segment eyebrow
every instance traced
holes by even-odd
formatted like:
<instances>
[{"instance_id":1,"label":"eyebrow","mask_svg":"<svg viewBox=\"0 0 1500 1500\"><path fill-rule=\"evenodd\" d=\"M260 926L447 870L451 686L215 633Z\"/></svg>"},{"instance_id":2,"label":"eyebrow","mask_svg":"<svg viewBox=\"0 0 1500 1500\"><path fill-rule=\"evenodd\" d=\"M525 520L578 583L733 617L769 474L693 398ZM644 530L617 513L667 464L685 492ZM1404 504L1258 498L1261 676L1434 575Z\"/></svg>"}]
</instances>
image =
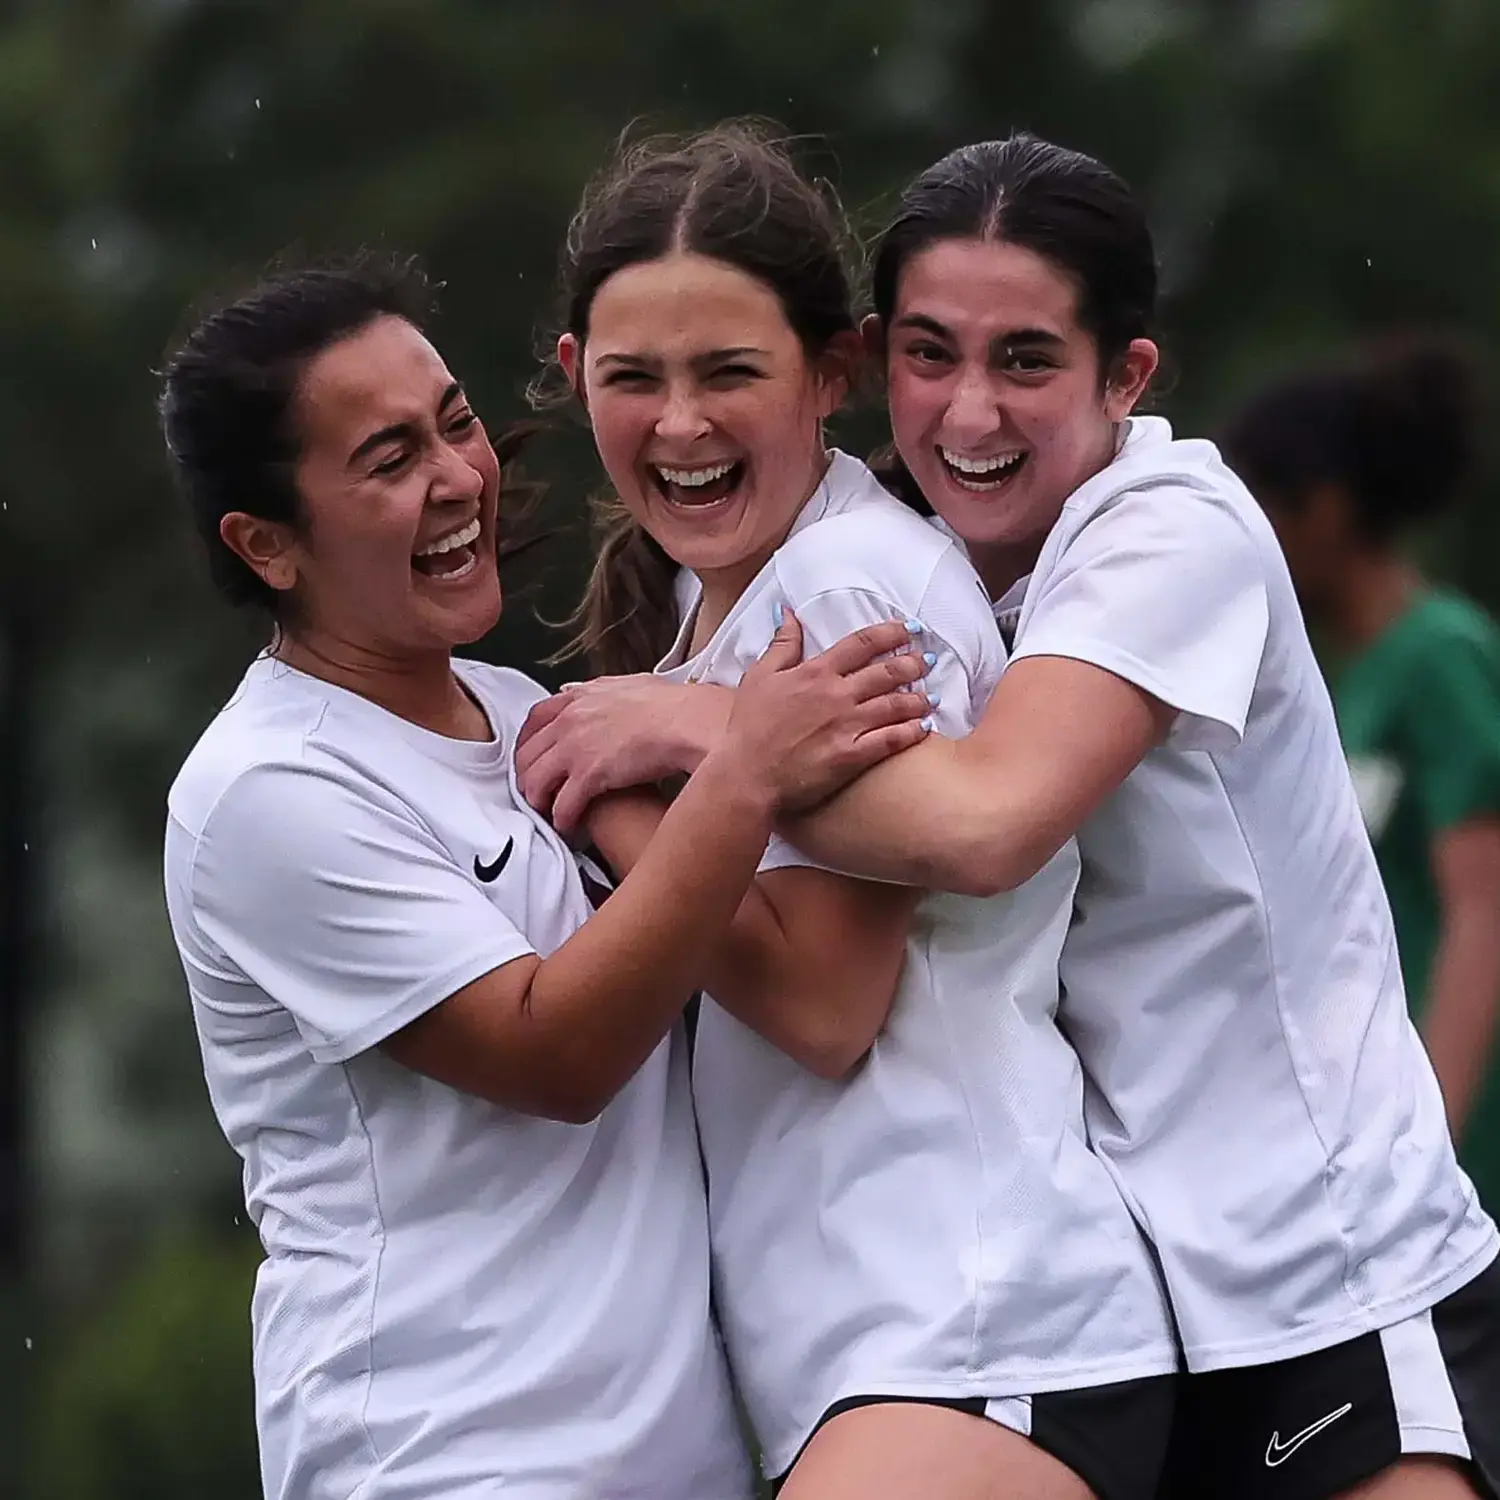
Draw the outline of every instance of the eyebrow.
<instances>
[{"instance_id":1,"label":"eyebrow","mask_svg":"<svg viewBox=\"0 0 1500 1500\"><path fill-rule=\"evenodd\" d=\"M990 341L991 347L1021 345L1053 347L1062 347L1066 341L1058 334L1042 328L1020 328L995 335ZM921 313L904 315L896 321L895 327L919 330L950 343L956 340L953 331L936 319Z\"/></svg>"},{"instance_id":2,"label":"eyebrow","mask_svg":"<svg viewBox=\"0 0 1500 1500\"><path fill-rule=\"evenodd\" d=\"M416 433L415 424L406 421L389 424L366 437L352 452L347 463L355 465L375 450L387 444L414 437ZM437 413L440 417L445 411L465 394L462 382L454 380L445 389L437 405Z\"/></svg>"},{"instance_id":3,"label":"eyebrow","mask_svg":"<svg viewBox=\"0 0 1500 1500\"><path fill-rule=\"evenodd\" d=\"M693 356L690 363L698 367L727 361L746 356L769 357L769 351L753 346L730 346L711 350ZM640 354L610 352L600 356L599 365L612 364L638 368L661 364L660 357Z\"/></svg>"}]
</instances>

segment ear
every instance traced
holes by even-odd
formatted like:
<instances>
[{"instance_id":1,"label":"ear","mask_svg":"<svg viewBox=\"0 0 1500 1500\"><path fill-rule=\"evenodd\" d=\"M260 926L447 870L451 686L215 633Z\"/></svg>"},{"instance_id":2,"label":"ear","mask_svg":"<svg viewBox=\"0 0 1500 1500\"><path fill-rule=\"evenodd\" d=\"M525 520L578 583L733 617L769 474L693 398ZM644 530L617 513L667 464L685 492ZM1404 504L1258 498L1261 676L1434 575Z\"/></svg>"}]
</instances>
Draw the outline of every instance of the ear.
<instances>
[{"instance_id":1,"label":"ear","mask_svg":"<svg viewBox=\"0 0 1500 1500\"><path fill-rule=\"evenodd\" d=\"M282 523L272 522L241 512L229 512L220 520L219 533L225 545L243 561L271 588L281 592L290 591L298 581L298 571L293 551L294 537L290 528Z\"/></svg>"},{"instance_id":2,"label":"ear","mask_svg":"<svg viewBox=\"0 0 1500 1500\"><path fill-rule=\"evenodd\" d=\"M580 401L587 405L583 384L582 369L582 344L571 332L559 336L556 353L558 362L568 383Z\"/></svg>"},{"instance_id":3,"label":"ear","mask_svg":"<svg viewBox=\"0 0 1500 1500\"><path fill-rule=\"evenodd\" d=\"M1160 350L1152 340L1141 338L1132 341L1111 372L1105 391L1105 412L1110 421L1119 423L1128 417L1144 395L1160 363Z\"/></svg>"},{"instance_id":4,"label":"ear","mask_svg":"<svg viewBox=\"0 0 1500 1500\"><path fill-rule=\"evenodd\" d=\"M815 363L820 389L819 416L823 419L829 418L842 406L852 390L857 386L864 358L864 350L860 335L852 329L834 335Z\"/></svg>"},{"instance_id":5,"label":"ear","mask_svg":"<svg viewBox=\"0 0 1500 1500\"><path fill-rule=\"evenodd\" d=\"M861 322L859 332L866 358L874 365L883 368L887 353L887 343L885 326L879 315L871 313L865 316Z\"/></svg>"},{"instance_id":6,"label":"ear","mask_svg":"<svg viewBox=\"0 0 1500 1500\"><path fill-rule=\"evenodd\" d=\"M1330 551L1347 545L1350 538L1358 535L1359 527L1356 508L1349 490L1337 481L1320 481L1309 486L1302 497L1298 510L1304 527L1314 538L1319 547Z\"/></svg>"}]
</instances>

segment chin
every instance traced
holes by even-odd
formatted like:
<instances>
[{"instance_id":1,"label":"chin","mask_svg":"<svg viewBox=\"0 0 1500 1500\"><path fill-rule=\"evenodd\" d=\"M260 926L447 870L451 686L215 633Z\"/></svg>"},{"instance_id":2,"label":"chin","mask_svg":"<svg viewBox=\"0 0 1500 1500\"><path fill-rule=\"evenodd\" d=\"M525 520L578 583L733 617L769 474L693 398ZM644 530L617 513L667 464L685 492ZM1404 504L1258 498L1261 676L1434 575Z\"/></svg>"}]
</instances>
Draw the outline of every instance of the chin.
<instances>
[{"instance_id":1,"label":"chin","mask_svg":"<svg viewBox=\"0 0 1500 1500\"><path fill-rule=\"evenodd\" d=\"M433 632L451 649L472 644L487 634L497 623L502 613L502 602L500 590L497 586L488 592L488 596L442 612L432 623Z\"/></svg>"}]
</instances>

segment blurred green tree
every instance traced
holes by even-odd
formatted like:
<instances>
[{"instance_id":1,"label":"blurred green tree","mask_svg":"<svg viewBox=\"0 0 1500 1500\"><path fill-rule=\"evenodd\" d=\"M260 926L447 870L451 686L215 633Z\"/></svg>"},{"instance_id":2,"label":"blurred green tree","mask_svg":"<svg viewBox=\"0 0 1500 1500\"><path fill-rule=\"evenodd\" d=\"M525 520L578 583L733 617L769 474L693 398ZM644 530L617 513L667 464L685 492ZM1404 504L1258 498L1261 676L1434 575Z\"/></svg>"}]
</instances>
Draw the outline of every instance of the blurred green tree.
<instances>
[{"instance_id":1,"label":"blurred green tree","mask_svg":"<svg viewBox=\"0 0 1500 1500\"><path fill-rule=\"evenodd\" d=\"M675 126L756 111L824 139L809 152L869 225L904 178L955 144L1023 125L1104 156L1138 185L1157 224L1168 296L1166 335L1180 378L1162 405L1187 426L1204 427L1271 369L1391 322L1443 320L1500 341L1491 261L1500 238L1500 10L1488 0L1431 0L1418 18L1397 0L829 0L819 4L678 0L628 7L597 0L314 0L274 7L248 0L17 0L0 25L0 448L0 589L40 623L34 786L45 947L33 1037L39 1267L64 1349L97 1334L100 1371L131 1370L130 1350L181 1308L160 1261L106 1310L84 1292L126 1276L144 1228L185 1203L223 1223L235 1168L210 1121L156 877L164 793L177 764L257 643L212 597L168 487L154 424L155 368L191 302L234 287L286 246L325 251L373 241L421 251L450 285L440 341L494 423L518 414L535 339L546 330L553 254L582 181L631 119ZM1500 519L1478 507L1448 540L1447 571L1500 605ZM543 444L531 464L555 481L549 520L573 526L596 469L577 427ZM577 532L524 564L543 612L559 616L580 581L586 550ZM225 1273L228 1328L186 1326L153 1350L191 1376L197 1356L243 1339L243 1290ZM483 653L529 666L551 643L527 607L513 605ZM107 1405L72 1364L48 1400ZM200 1399L246 1400L229 1376L199 1385ZM202 1493L168 1466L151 1494ZM856 445L879 432L877 415L843 428Z\"/></svg>"}]
</instances>

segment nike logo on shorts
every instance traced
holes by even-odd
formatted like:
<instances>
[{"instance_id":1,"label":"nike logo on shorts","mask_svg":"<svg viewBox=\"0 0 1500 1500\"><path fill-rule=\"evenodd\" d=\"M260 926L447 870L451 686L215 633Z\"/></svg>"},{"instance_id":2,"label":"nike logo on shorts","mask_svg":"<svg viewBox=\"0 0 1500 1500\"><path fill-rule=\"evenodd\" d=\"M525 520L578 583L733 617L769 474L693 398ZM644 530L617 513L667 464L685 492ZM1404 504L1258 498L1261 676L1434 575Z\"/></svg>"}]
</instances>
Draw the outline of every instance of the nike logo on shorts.
<instances>
[{"instance_id":1,"label":"nike logo on shorts","mask_svg":"<svg viewBox=\"0 0 1500 1500\"><path fill-rule=\"evenodd\" d=\"M1352 1402L1345 1405L1312 1424L1283 1444L1280 1440L1279 1430L1273 1433L1267 1448L1265 1460L1267 1467L1277 1467L1293 1455L1299 1448L1353 1410Z\"/></svg>"}]
</instances>

